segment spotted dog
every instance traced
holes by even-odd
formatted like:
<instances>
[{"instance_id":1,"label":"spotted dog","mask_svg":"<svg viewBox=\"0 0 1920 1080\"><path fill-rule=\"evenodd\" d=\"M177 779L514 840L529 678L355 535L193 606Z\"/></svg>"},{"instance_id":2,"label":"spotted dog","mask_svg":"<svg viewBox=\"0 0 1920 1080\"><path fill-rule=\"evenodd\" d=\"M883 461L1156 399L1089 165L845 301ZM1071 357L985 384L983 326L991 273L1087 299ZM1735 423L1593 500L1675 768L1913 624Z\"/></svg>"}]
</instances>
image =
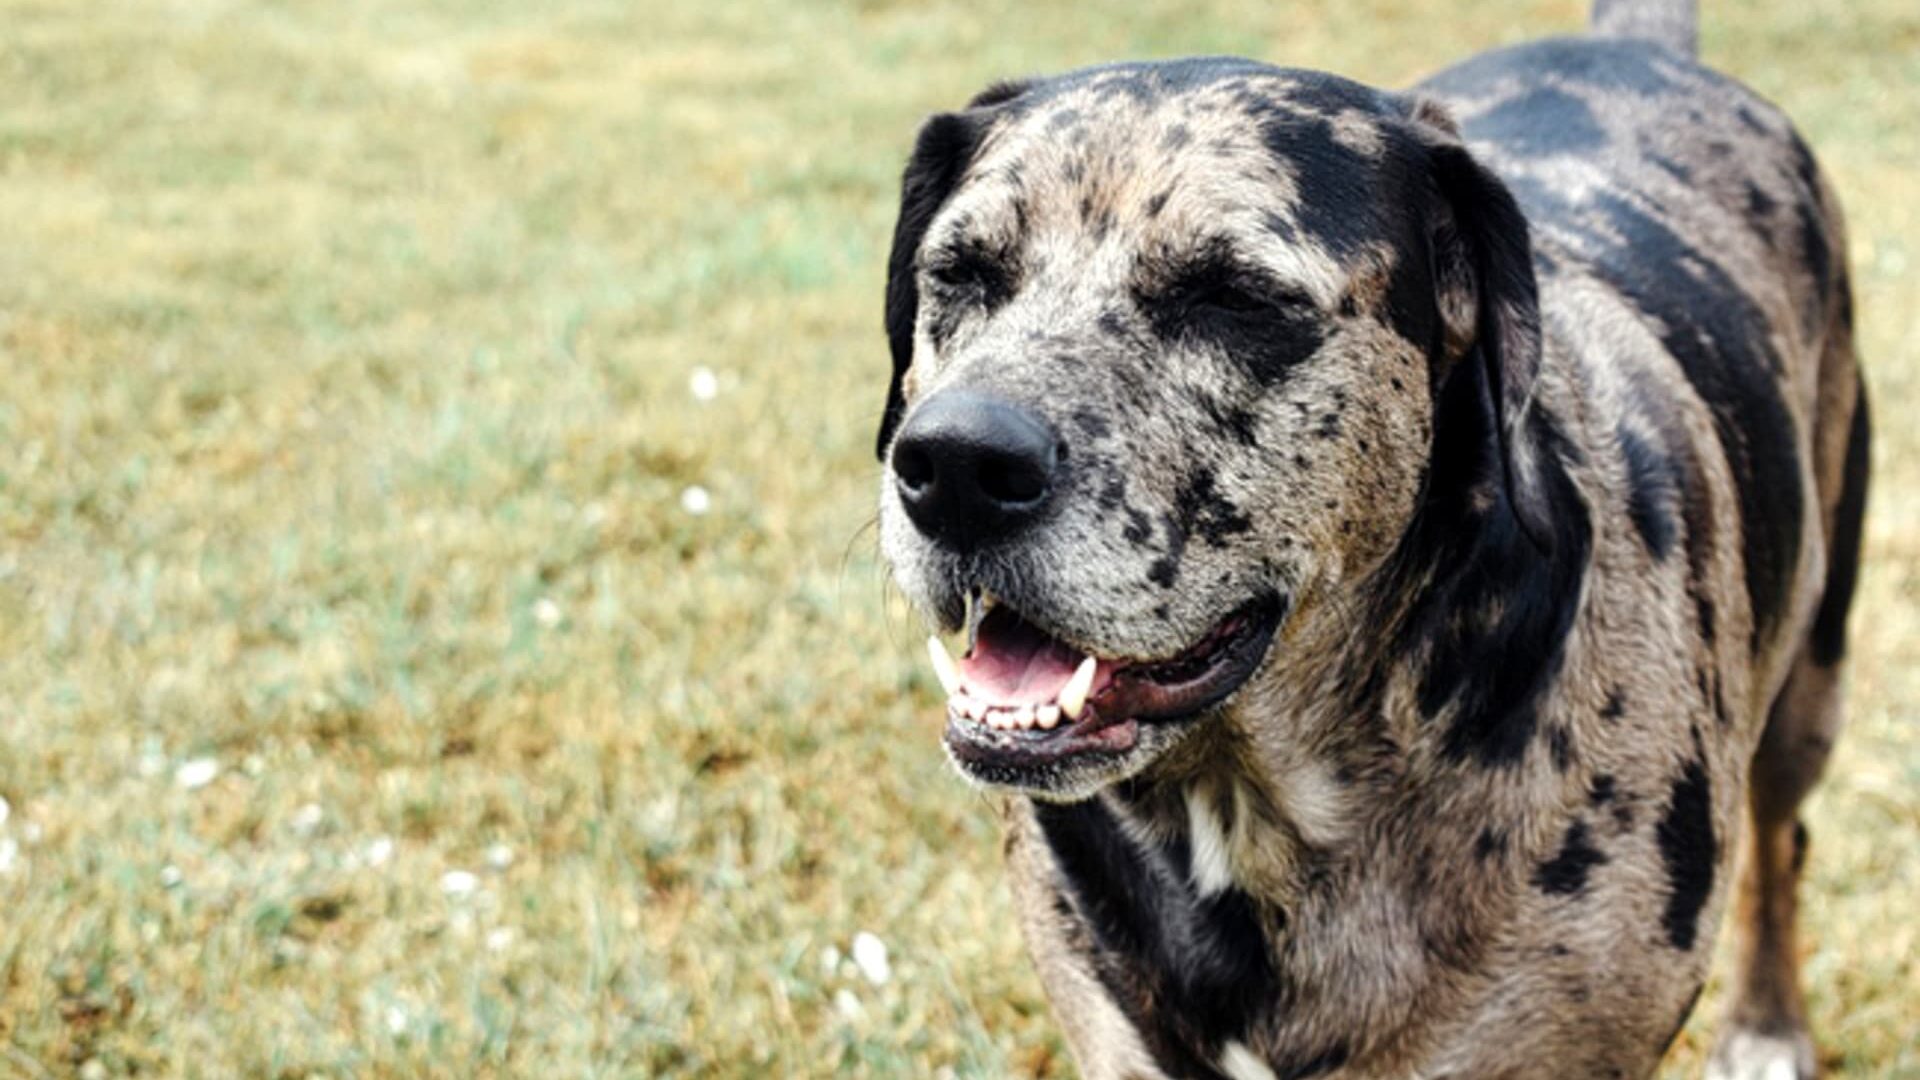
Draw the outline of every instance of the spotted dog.
<instances>
[{"instance_id":1,"label":"spotted dog","mask_svg":"<svg viewBox=\"0 0 1920 1080\"><path fill-rule=\"evenodd\" d=\"M961 773L1003 796L1012 887L1030 951L1082 1072L1089 1078L1640 1077L1650 1076L1699 994L1744 832L1743 947L1711 1073L1721 1077L1811 1077L1818 1071L1796 974L1795 885L1808 845L1795 808L1821 772L1841 719L1841 676L1868 471L1868 413L1855 361L1842 213L1806 144L1776 107L1694 60L1694 11L1677 0L1602 0L1589 33L1484 53L1400 93L1234 58L1112 65L994 87L921 129L905 174L884 305L894 369L881 427L881 543L898 585L944 632L965 634L962 657L931 643L948 699L944 745Z\"/></svg>"}]
</instances>

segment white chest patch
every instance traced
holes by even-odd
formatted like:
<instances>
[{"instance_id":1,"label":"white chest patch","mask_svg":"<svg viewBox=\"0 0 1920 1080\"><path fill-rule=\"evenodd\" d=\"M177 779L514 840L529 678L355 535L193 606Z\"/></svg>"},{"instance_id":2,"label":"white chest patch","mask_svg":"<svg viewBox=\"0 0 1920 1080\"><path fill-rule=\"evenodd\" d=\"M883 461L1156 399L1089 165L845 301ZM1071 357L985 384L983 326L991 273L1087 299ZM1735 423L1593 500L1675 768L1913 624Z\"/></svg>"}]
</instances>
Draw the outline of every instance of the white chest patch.
<instances>
[{"instance_id":1,"label":"white chest patch","mask_svg":"<svg viewBox=\"0 0 1920 1080\"><path fill-rule=\"evenodd\" d=\"M1207 896L1222 891L1233 883L1228 841L1209 791L1196 786L1188 788L1185 794L1187 808L1191 856L1190 879L1201 896Z\"/></svg>"},{"instance_id":2,"label":"white chest patch","mask_svg":"<svg viewBox=\"0 0 1920 1080\"><path fill-rule=\"evenodd\" d=\"M1277 1080L1276 1074L1266 1063L1262 1061L1244 1044L1236 1040L1230 1040L1225 1045L1219 1062L1220 1071L1233 1080Z\"/></svg>"}]
</instances>

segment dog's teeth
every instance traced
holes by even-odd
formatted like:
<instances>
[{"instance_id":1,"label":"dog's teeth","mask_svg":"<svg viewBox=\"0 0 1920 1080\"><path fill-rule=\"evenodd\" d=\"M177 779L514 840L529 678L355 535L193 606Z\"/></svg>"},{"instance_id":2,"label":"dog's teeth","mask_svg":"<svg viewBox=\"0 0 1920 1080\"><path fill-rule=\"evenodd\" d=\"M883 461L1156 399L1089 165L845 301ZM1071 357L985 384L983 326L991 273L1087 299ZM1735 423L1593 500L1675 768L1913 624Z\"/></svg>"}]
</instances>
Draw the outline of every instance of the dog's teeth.
<instances>
[{"instance_id":1,"label":"dog's teeth","mask_svg":"<svg viewBox=\"0 0 1920 1080\"><path fill-rule=\"evenodd\" d=\"M1023 730L1030 730L1034 725L1036 718L1034 709L1030 706L1023 706L1013 711L1013 718L1016 725Z\"/></svg>"},{"instance_id":2,"label":"dog's teeth","mask_svg":"<svg viewBox=\"0 0 1920 1080\"><path fill-rule=\"evenodd\" d=\"M987 708L984 703L971 697L963 697L962 706L964 714L971 720L979 723L987 714Z\"/></svg>"},{"instance_id":3,"label":"dog's teeth","mask_svg":"<svg viewBox=\"0 0 1920 1080\"><path fill-rule=\"evenodd\" d=\"M1092 656L1086 656L1060 693L1058 699L1059 708L1068 720L1078 720L1084 710L1087 697L1091 689L1097 667L1097 660Z\"/></svg>"},{"instance_id":4,"label":"dog's teeth","mask_svg":"<svg viewBox=\"0 0 1920 1080\"><path fill-rule=\"evenodd\" d=\"M1039 727L1045 730L1050 730L1057 726L1061 718L1062 709L1057 705L1047 704L1039 707L1036 711L1036 721Z\"/></svg>"},{"instance_id":5,"label":"dog's teeth","mask_svg":"<svg viewBox=\"0 0 1920 1080\"><path fill-rule=\"evenodd\" d=\"M950 696L957 694L961 688L961 678L957 669L945 646L937 636L930 636L927 641L929 656L937 678L946 693Z\"/></svg>"}]
</instances>

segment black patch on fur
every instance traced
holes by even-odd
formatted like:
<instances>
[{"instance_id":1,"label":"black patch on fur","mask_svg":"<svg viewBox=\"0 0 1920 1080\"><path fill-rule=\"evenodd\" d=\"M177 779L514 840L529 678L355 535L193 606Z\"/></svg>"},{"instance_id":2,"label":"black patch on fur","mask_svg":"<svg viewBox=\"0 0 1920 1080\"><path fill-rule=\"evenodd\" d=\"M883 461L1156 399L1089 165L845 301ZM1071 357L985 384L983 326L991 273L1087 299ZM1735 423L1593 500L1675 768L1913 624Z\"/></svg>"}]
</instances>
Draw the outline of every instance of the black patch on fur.
<instances>
[{"instance_id":1,"label":"black patch on fur","mask_svg":"<svg viewBox=\"0 0 1920 1080\"><path fill-rule=\"evenodd\" d=\"M1368 157L1335 139L1331 121L1327 117L1270 109L1261 124L1261 137L1270 152L1294 173L1300 195L1294 208L1297 226L1336 257L1345 258L1382 233L1381 209L1376 200L1376 186L1370 182L1375 172Z\"/></svg>"},{"instance_id":2,"label":"black patch on fur","mask_svg":"<svg viewBox=\"0 0 1920 1080\"><path fill-rule=\"evenodd\" d=\"M1591 777L1589 792L1589 804L1597 808L1611 802L1617 795L1617 786L1615 778L1612 774L1602 773Z\"/></svg>"},{"instance_id":3,"label":"black patch on fur","mask_svg":"<svg viewBox=\"0 0 1920 1080\"><path fill-rule=\"evenodd\" d=\"M1484 861L1504 853L1507 845L1507 836L1505 832L1491 827L1484 827L1476 838L1474 849L1474 855L1477 860Z\"/></svg>"},{"instance_id":4,"label":"black patch on fur","mask_svg":"<svg viewBox=\"0 0 1920 1080\"><path fill-rule=\"evenodd\" d=\"M1403 574L1423 564L1437 573L1401 631L1406 648L1425 642L1430 654L1418 692L1421 711L1431 719L1456 706L1441 747L1451 760L1474 760L1486 766L1514 766L1521 761L1537 727L1539 703L1560 669L1566 639L1575 619L1591 543L1589 513L1551 447L1561 439L1543 412L1534 412L1534 432L1555 535L1553 556L1541 552L1505 505L1497 447L1491 428L1492 407L1481 364L1463 363L1443 391L1434 438L1428 499L1402 543ZM1495 624L1459 617L1460 612L1500 611ZM1475 490L1492 495L1495 506L1484 513L1475 506Z\"/></svg>"},{"instance_id":5,"label":"black patch on fur","mask_svg":"<svg viewBox=\"0 0 1920 1080\"><path fill-rule=\"evenodd\" d=\"M1572 748L1570 732L1564 726L1556 724L1550 726L1547 733L1550 758L1555 771L1564 774L1569 771L1572 765Z\"/></svg>"},{"instance_id":6,"label":"black patch on fur","mask_svg":"<svg viewBox=\"0 0 1920 1080\"><path fill-rule=\"evenodd\" d=\"M1857 396L1848 438L1840 492L1829 549L1829 562L1822 598L1809 634L1809 655L1815 664L1829 668L1844 659L1846 648L1846 624L1857 579L1870 460L1870 424L1868 404L1863 384Z\"/></svg>"},{"instance_id":7,"label":"black patch on fur","mask_svg":"<svg viewBox=\"0 0 1920 1080\"><path fill-rule=\"evenodd\" d=\"M1677 525L1671 508L1678 496L1673 462L1624 425L1617 432L1627 468L1629 514L1649 552L1658 560L1664 560L1671 550L1677 535Z\"/></svg>"},{"instance_id":8,"label":"black patch on fur","mask_svg":"<svg viewBox=\"0 0 1920 1080\"><path fill-rule=\"evenodd\" d=\"M1163 1067L1181 1076L1217 1077L1209 1061L1226 1039L1243 1037L1250 1023L1284 993L1273 966L1265 927L1251 897L1234 887L1204 898L1194 892L1185 866L1174 861L1172 850L1145 848L1132 842L1106 805L1097 799L1069 805L1035 804L1034 811L1080 915L1095 937L1095 969Z\"/></svg>"},{"instance_id":9,"label":"black patch on fur","mask_svg":"<svg viewBox=\"0 0 1920 1080\"><path fill-rule=\"evenodd\" d=\"M1215 474L1210 467L1202 467L1192 472L1176 496L1174 521L1180 532L1186 535L1198 534L1213 547L1222 547L1228 538L1249 531L1252 522L1235 504L1217 491Z\"/></svg>"},{"instance_id":10,"label":"black patch on fur","mask_svg":"<svg viewBox=\"0 0 1920 1080\"><path fill-rule=\"evenodd\" d=\"M1698 936L1698 919L1713 890L1718 846L1713 827L1710 782L1703 759L1690 761L1672 787L1667 809L1657 825L1656 836L1671 889L1663 916L1663 925L1668 942L1679 951L1691 951Z\"/></svg>"},{"instance_id":11,"label":"black patch on fur","mask_svg":"<svg viewBox=\"0 0 1920 1080\"><path fill-rule=\"evenodd\" d=\"M1616 684L1610 690L1606 701L1600 713L1601 718L1609 720L1617 720L1624 714L1626 703L1625 690Z\"/></svg>"},{"instance_id":12,"label":"black patch on fur","mask_svg":"<svg viewBox=\"0 0 1920 1080\"><path fill-rule=\"evenodd\" d=\"M1551 859L1539 864L1533 877L1535 887L1550 895L1577 895L1585 889L1591 870L1608 862L1608 857L1592 845L1587 824L1583 821L1575 821L1566 832L1560 851Z\"/></svg>"},{"instance_id":13,"label":"black patch on fur","mask_svg":"<svg viewBox=\"0 0 1920 1080\"><path fill-rule=\"evenodd\" d=\"M1585 203L1573 204L1540 184L1521 184L1516 189L1532 214L1575 236L1595 271L1653 320L1657 332L1711 412L1719 442L1730 464L1740 507L1745 577L1754 619L1752 647L1756 649L1784 615L1799 554L1800 521L1804 506L1794 425L1772 374L1781 364L1768 334L1768 320L1753 299L1704 252L1694 247L1662 223L1616 193L1598 192ZM1711 613L1701 612L1710 633ZM1592 223L1596 210L1604 226Z\"/></svg>"},{"instance_id":14,"label":"black patch on fur","mask_svg":"<svg viewBox=\"0 0 1920 1080\"><path fill-rule=\"evenodd\" d=\"M1219 431L1230 436L1242 446L1251 447L1256 444L1257 417L1251 410L1243 406L1224 403L1215 397L1202 393L1197 396L1196 401L1211 422Z\"/></svg>"},{"instance_id":15,"label":"black patch on fur","mask_svg":"<svg viewBox=\"0 0 1920 1080\"><path fill-rule=\"evenodd\" d=\"M1143 279L1134 290L1135 300L1160 338L1209 346L1226 355L1262 387L1280 383L1298 363L1317 352L1326 334L1311 303L1295 290L1238 259L1222 242L1215 242L1173 266L1149 264L1143 267Z\"/></svg>"},{"instance_id":16,"label":"black patch on fur","mask_svg":"<svg viewBox=\"0 0 1920 1080\"><path fill-rule=\"evenodd\" d=\"M1554 86L1536 85L1522 93L1509 98L1476 119L1476 123L1503 132L1502 148L1518 156L1533 157L1587 152L1605 145L1607 138L1587 102Z\"/></svg>"},{"instance_id":17,"label":"black patch on fur","mask_svg":"<svg viewBox=\"0 0 1920 1080\"><path fill-rule=\"evenodd\" d=\"M1163 190L1149 198L1145 206L1145 216L1150 219L1157 217L1164 208L1170 196L1170 190Z\"/></svg>"}]
</instances>

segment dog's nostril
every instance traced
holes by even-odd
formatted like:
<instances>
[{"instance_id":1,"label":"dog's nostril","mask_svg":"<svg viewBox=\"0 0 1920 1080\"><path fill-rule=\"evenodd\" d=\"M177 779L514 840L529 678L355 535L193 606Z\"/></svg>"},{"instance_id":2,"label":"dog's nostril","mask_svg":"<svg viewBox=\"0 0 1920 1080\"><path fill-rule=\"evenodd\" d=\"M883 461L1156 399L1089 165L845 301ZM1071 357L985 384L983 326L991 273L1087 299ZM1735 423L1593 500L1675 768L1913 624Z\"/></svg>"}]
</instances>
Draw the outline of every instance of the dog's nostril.
<instances>
[{"instance_id":1,"label":"dog's nostril","mask_svg":"<svg viewBox=\"0 0 1920 1080\"><path fill-rule=\"evenodd\" d=\"M935 466L930 454L916 447L898 447L893 457L893 466L896 476L903 487L914 493L920 492L933 482L935 475Z\"/></svg>"},{"instance_id":2,"label":"dog's nostril","mask_svg":"<svg viewBox=\"0 0 1920 1080\"><path fill-rule=\"evenodd\" d=\"M1003 504L1016 505L1036 501L1046 494L1048 487L1048 471L1044 471L1034 463L1018 459L1000 459L983 462L978 473L977 484L987 497Z\"/></svg>"}]
</instances>

